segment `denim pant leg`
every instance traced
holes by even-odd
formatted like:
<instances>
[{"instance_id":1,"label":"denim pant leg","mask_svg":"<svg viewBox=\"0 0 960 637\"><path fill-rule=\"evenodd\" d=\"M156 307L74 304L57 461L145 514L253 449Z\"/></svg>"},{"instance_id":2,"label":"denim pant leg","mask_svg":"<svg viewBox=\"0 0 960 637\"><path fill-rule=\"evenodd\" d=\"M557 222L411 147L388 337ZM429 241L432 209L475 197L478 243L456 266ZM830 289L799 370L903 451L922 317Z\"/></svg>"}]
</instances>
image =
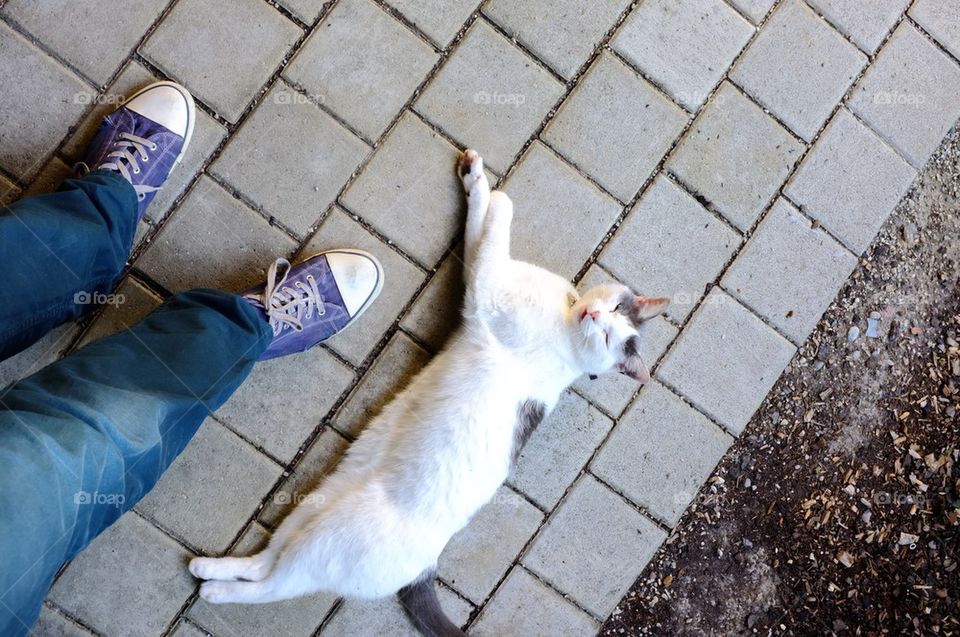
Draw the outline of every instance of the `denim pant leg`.
<instances>
[{"instance_id":1,"label":"denim pant leg","mask_svg":"<svg viewBox=\"0 0 960 637\"><path fill-rule=\"evenodd\" d=\"M59 567L140 500L187 444L207 415L219 407L243 381L272 338L272 329L259 313L239 296L215 290L195 290L174 296L133 328L89 345L14 384L0 399L0 635L23 635L36 620L44 598Z\"/></svg>"},{"instance_id":2,"label":"denim pant leg","mask_svg":"<svg viewBox=\"0 0 960 637\"><path fill-rule=\"evenodd\" d=\"M0 361L26 348L57 325L76 318L90 307L89 300L100 294L111 290L128 257L137 224L137 198L133 187L119 175L110 171L99 170L79 179L67 179L57 192L24 198L7 206L0 206L0 352Z\"/></svg>"}]
</instances>

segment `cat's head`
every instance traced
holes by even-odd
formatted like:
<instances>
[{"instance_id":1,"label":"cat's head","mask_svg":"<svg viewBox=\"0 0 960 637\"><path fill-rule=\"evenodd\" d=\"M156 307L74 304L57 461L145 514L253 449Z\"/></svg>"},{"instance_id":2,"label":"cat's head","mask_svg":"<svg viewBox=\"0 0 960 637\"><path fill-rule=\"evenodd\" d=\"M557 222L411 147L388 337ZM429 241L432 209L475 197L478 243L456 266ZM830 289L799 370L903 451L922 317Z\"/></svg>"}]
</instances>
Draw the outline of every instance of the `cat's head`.
<instances>
[{"instance_id":1,"label":"cat's head","mask_svg":"<svg viewBox=\"0 0 960 637\"><path fill-rule=\"evenodd\" d=\"M589 289L571 308L571 318L577 350L584 373L598 375L614 371L625 374L641 382L648 382L650 378L649 371L639 356L640 338L638 330L644 321L662 313L669 304L669 298L636 296L625 286L618 284L606 284Z\"/></svg>"}]
</instances>

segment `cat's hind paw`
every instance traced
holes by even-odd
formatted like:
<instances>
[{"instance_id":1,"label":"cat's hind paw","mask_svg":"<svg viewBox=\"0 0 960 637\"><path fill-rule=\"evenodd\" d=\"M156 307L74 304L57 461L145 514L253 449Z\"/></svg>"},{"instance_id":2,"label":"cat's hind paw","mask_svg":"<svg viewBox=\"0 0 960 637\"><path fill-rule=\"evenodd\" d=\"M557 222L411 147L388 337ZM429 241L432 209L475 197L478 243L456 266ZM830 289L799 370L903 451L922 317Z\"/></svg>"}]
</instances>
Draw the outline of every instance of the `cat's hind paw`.
<instances>
[{"instance_id":1,"label":"cat's hind paw","mask_svg":"<svg viewBox=\"0 0 960 637\"><path fill-rule=\"evenodd\" d=\"M197 578L205 580L214 579L219 579L219 573L218 558L200 557L195 557L189 563L188 568L191 574Z\"/></svg>"},{"instance_id":2,"label":"cat's hind paw","mask_svg":"<svg viewBox=\"0 0 960 637\"><path fill-rule=\"evenodd\" d=\"M483 161L481 156L473 149L467 149L461 157L458 168L458 173L462 179L464 190L469 197L477 191L489 191L489 185L483 167Z\"/></svg>"}]
</instances>

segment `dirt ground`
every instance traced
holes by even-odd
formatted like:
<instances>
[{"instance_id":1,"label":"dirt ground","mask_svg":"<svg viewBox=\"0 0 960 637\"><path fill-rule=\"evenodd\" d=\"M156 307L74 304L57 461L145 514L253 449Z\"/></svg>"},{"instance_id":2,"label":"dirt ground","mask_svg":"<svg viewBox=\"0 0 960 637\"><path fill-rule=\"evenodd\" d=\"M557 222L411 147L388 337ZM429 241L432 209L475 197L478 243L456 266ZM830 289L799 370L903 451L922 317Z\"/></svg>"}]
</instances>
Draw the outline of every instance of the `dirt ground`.
<instances>
[{"instance_id":1,"label":"dirt ground","mask_svg":"<svg viewBox=\"0 0 960 637\"><path fill-rule=\"evenodd\" d=\"M957 415L960 385L960 131L953 132L889 220L852 277L735 445L731 448L672 535L600 631L604 635L960 635L960 426Z\"/></svg>"}]
</instances>

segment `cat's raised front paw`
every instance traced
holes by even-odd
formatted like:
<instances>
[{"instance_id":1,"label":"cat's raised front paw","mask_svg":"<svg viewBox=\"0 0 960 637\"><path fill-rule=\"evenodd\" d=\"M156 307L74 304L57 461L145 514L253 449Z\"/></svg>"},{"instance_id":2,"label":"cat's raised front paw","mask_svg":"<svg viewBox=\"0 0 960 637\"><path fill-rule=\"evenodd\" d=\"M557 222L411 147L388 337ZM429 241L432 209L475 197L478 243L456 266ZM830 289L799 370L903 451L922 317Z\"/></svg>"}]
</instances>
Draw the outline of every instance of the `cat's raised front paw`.
<instances>
[{"instance_id":1,"label":"cat's raised front paw","mask_svg":"<svg viewBox=\"0 0 960 637\"><path fill-rule=\"evenodd\" d=\"M465 192L469 196L478 191L489 191L489 186L483 168L483 161L480 155L474 149L468 149L462 155L459 163L458 170L462 180Z\"/></svg>"}]
</instances>

